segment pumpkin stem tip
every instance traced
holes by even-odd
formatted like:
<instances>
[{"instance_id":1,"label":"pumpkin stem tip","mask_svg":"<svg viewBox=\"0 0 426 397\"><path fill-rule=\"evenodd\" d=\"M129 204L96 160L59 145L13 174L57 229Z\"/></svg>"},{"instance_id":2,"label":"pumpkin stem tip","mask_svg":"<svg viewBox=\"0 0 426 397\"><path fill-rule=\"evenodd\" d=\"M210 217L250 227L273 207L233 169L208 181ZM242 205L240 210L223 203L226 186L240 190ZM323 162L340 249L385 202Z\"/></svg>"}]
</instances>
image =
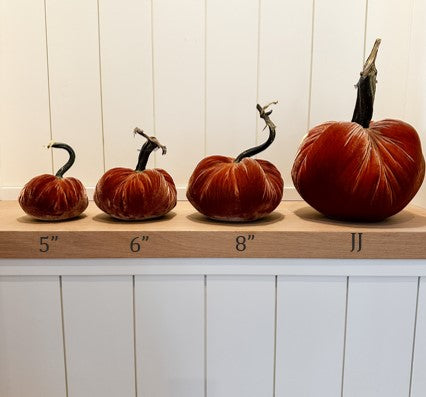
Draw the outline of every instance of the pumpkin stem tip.
<instances>
[{"instance_id":1,"label":"pumpkin stem tip","mask_svg":"<svg viewBox=\"0 0 426 397\"><path fill-rule=\"evenodd\" d=\"M133 131L134 136L136 136L136 134L140 135L146 138L147 139L149 139L149 136L146 134L145 134L143 130L137 127L135 127Z\"/></svg>"},{"instance_id":2,"label":"pumpkin stem tip","mask_svg":"<svg viewBox=\"0 0 426 397\"><path fill-rule=\"evenodd\" d=\"M167 151L167 150L166 146L160 144L160 143L157 138L153 136L149 136L141 129L137 127L135 127L133 131L134 136L135 135L138 134L144 137L155 146L157 146L153 149L156 150L159 148L163 149L162 150L162 154L165 155Z\"/></svg>"},{"instance_id":3,"label":"pumpkin stem tip","mask_svg":"<svg viewBox=\"0 0 426 397\"><path fill-rule=\"evenodd\" d=\"M276 128L276 127L269 118L269 117L272 113L272 109L268 111L265 111L272 105L274 105L278 103L278 101L273 101L262 107L261 105L257 104L257 109L259 112L259 116L263 119L265 120L266 126L271 127L274 129Z\"/></svg>"},{"instance_id":4,"label":"pumpkin stem tip","mask_svg":"<svg viewBox=\"0 0 426 397\"><path fill-rule=\"evenodd\" d=\"M381 39L377 38L371 51L367 59L364 64L361 74L362 77L365 77L371 74L375 74L378 72L377 71L375 67L375 63L377 56L379 47L381 43Z\"/></svg>"},{"instance_id":5,"label":"pumpkin stem tip","mask_svg":"<svg viewBox=\"0 0 426 397\"><path fill-rule=\"evenodd\" d=\"M143 132L144 131L137 127L133 131L134 135L138 134L143 136L147 140L142 147L139 154L138 163L135 170L138 171L144 171L149 157L152 152L161 148L163 156L167 153L167 148L159 142L157 138L153 136L149 136Z\"/></svg>"},{"instance_id":6,"label":"pumpkin stem tip","mask_svg":"<svg viewBox=\"0 0 426 397\"><path fill-rule=\"evenodd\" d=\"M161 145L159 141L154 137L150 137L151 141L157 146L155 150L158 150L156 149L161 148L162 152L162 155L165 155L167 152L167 147L163 145Z\"/></svg>"},{"instance_id":7,"label":"pumpkin stem tip","mask_svg":"<svg viewBox=\"0 0 426 397\"><path fill-rule=\"evenodd\" d=\"M65 143L57 142L53 140L51 140L47 146L47 148L58 148L66 150L69 156L69 158L67 162L56 172L55 176L59 178L62 178L65 173L69 170L74 163L75 161L75 153L71 146Z\"/></svg>"},{"instance_id":8,"label":"pumpkin stem tip","mask_svg":"<svg viewBox=\"0 0 426 397\"><path fill-rule=\"evenodd\" d=\"M260 104L257 104L256 107L260 114L260 118L261 117L264 115L269 116L272 112L272 110L265 112L266 110L267 109L272 105L278 104L278 101L273 101L262 107Z\"/></svg>"},{"instance_id":9,"label":"pumpkin stem tip","mask_svg":"<svg viewBox=\"0 0 426 397\"><path fill-rule=\"evenodd\" d=\"M50 149L56 142L53 140L52 140L45 146L44 146L45 148Z\"/></svg>"}]
</instances>

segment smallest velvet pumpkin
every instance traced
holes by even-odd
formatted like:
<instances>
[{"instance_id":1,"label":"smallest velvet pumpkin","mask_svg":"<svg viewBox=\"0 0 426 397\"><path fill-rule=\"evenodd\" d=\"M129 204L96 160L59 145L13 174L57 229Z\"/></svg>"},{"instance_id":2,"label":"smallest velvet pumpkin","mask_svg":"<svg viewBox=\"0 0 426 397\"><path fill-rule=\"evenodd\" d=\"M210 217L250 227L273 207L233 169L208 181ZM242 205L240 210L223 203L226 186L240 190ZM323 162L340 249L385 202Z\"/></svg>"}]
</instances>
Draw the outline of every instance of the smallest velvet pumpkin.
<instances>
[{"instance_id":1,"label":"smallest velvet pumpkin","mask_svg":"<svg viewBox=\"0 0 426 397\"><path fill-rule=\"evenodd\" d=\"M271 213L282 200L283 192L283 180L279 171L273 164L265 160L250 158L261 152L270 146L275 139L276 127L269 117L272 111L266 109L273 103L263 107L257 104L257 110L269 129L269 136L266 142L258 146L246 150L235 158L217 155L209 156L200 161L193 172L190 178L187 191L187 198L199 212L212 219L223 221L236 222L257 220Z\"/></svg>"},{"instance_id":2,"label":"smallest velvet pumpkin","mask_svg":"<svg viewBox=\"0 0 426 397\"><path fill-rule=\"evenodd\" d=\"M45 174L37 176L30 180L24 187L20 193L18 200L21 207L27 214L41 220L54 221L65 220L79 216L88 206L88 198L84 186L78 179L70 177L63 177L64 173L69 170L74 163L75 159L75 152L70 146L64 143L51 142L47 147L65 149L69 155L69 159L65 165L59 169L55 175Z\"/></svg>"},{"instance_id":3,"label":"smallest velvet pumpkin","mask_svg":"<svg viewBox=\"0 0 426 397\"><path fill-rule=\"evenodd\" d=\"M104 174L97 183L94 196L94 201L99 208L106 213L115 218L123 220L144 220L159 217L165 215L175 207L177 199L177 191L172 177L163 169L146 169L147 162L150 155L155 149L162 148L162 155L166 154L166 147L160 144L158 140L154 137L147 136L141 129L135 128L133 133L141 135L147 139L140 151L137 165L135 170L120 167L111 169Z\"/></svg>"}]
</instances>

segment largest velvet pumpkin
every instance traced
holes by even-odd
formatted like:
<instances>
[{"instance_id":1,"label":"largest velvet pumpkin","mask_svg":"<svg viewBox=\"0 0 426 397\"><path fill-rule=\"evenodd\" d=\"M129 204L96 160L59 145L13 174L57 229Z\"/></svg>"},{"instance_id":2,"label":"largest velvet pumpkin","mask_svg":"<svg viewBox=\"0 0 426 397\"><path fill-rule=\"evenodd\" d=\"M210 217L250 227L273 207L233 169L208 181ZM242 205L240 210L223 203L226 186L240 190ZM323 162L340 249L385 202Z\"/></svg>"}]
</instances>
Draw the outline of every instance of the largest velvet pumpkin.
<instances>
[{"instance_id":1,"label":"largest velvet pumpkin","mask_svg":"<svg viewBox=\"0 0 426 397\"><path fill-rule=\"evenodd\" d=\"M375 62L380 41L378 38L365 64L359 80L356 105L351 122L327 122L311 129L299 148L292 170L292 178L299 193L310 205L328 217L345 220L360 221L380 221L401 211L412 199L420 187L424 178L425 166L419 136L413 127L403 121L391 119L371 122L376 88L376 71Z\"/></svg>"}]
</instances>

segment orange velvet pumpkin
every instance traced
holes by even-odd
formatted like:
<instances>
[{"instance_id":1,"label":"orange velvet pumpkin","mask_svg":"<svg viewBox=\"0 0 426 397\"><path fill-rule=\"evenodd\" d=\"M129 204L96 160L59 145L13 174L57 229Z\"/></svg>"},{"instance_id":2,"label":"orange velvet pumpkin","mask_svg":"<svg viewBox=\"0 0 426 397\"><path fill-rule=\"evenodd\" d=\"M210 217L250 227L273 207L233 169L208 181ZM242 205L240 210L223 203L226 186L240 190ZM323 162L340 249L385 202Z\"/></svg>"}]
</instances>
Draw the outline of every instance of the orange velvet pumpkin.
<instances>
[{"instance_id":1,"label":"orange velvet pumpkin","mask_svg":"<svg viewBox=\"0 0 426 397\"><path fill-rule=\"evenodd\" d=\"M377 122L371 121L373 110L377 71L374 65L380 40L377 40L373 49L365 64L358 83L357 101L352 122L327 122L311 129L299 148L292 171L292 178L296 188L304 200L321 213L332 218L357 221L380 221L402 210L412 199L420 187L424 178L425 166L420 140L414 128L403 121L388 119Z\"/></svg>"},{"instance_id":2,"label":"orange velvet pumpkin","mask_svg":"<svg viewBox=\"0 0 426 397\"><path fill-rule=\"evenodd\" d=\"M88 207L88 198L84 186L78 179L70 177L63 177L63 175L73 164L75 160L75 155L74 151L69 145L62 143L52 143L47 147L60 148L67 150L70 156L68 161L55 175L45 174L37 176L30 180L24 187L20 193L18 200L21 207L27 214L41 220L55 221L64 220L79 216Z\"/></svg>"},{"instance_id":3,"label":"orange velvet pumpkin","mask_svg":"<svg viewBox=\"0 0 426 397\"><path fill-rule=\"evenodd\" d=\"M268 140L263 144L245 151L236 158L215 155L204 158L196 167L189 181L187 192L187 198L198 211L212 219L227 221L249 221L259 219L272 212L278 205L282 199L283 193L283 181L279 171L272 163L264 160L257 160L250 157L266 149L273 141L275 137L275 126L269 117L272 111L265 112L269 104L263 108L257 104L257 109L269 128L270 134Z\"/></svg>"},{"instance_id":4,"label":"orange velvet pumpkin","mask_svg":"<svg viewBox=\"0 0 426 397\"><path fill-rule=\"evenodd\" d=\"M146 165L149 157L153 150L161 148L164 155L166 152L166 147L161 145L156 138L147 136L142 130L135 128L134 132L143 136L147 139L140 152L137 166L135 170L127 168L114 168L106 172L97 183L94 196L94 201L100 209L115 218L126 220L142 220L159 217L166 214L175 207L177 199L177 191L172 177L163 169L146 169Z\"/></svg>"}]
</instances>

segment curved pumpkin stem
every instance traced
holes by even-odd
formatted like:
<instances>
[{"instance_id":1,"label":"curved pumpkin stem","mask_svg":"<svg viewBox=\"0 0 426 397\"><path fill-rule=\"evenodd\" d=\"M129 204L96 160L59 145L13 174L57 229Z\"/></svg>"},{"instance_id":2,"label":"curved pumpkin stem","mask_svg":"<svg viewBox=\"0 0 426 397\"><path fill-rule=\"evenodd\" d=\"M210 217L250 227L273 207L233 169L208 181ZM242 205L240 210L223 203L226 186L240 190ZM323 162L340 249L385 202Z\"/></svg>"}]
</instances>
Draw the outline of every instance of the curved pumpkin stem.
<instances>
[{"instance_id":1,"label":"curved pumpkin stem","mask_svg":"<svg viewBox=\"0 0 426 397\"><path fill-rule=\"evenodd\" d=\"M65 165L60 168L56 173L55 176L59 178L62 178L65 172L67 172L75 162L75 153L73 149L68 145L64 143L62 143L51 141L47 146L47 148L59 148L64 149L68 152L69 156L69 158Z\"/></svg>"},{"instance_id":2,"label":"curved pumpkin stem","mask_svg":"<svg viewBox=\"0 0 426 397\"><path fill-rule=\"evenodd\" d=\"M371 52L365 63L359 80L356 86L357 88L357 97L356 104L353 115L352 122L355 122L368 129L373 113L373 108L375 96L377 79L376 81L377 71L375 62L381 40L377 38Z\"/></svg>"},{"instance_id":3,"label":"curved pumpkin stem","mask_svg":"<svg viewBox=\"0 0 426 397\"><path fill-rule=\"evenodd\" d=\"M271 145L275 138L276 134L276 128L275 124L271 121L269 117L273 110L266 111L267 108L273 104L278 104L278 100L270 103L263 107L261 107L258 103L256 107L259 112L260 117L265 120L266 125L264 126L269 128L269 136L266 142L262 144L252 148L246 150L239 154L234 161L236 163L240 162L244 158L253 156L263 151Z\"/></svg>"},{"instance_id":4,"label":"curved pumpkin stem","mask_svg":"<svg viewBox=\"0 0 426 397\"><path fill-rule=\"evenodd\" d=\"M142 147L139 154L138 161L135 171L144 171L150 155L153 151L159 148L163 149L162 150L162 155L166 154L167 150L166 146L160 144L160 142L153 136L149 136L140 129L136 127L133 132L135 135L137 134L141 135L147 139L147 140Z\"/></svg>"}]
</instances>

